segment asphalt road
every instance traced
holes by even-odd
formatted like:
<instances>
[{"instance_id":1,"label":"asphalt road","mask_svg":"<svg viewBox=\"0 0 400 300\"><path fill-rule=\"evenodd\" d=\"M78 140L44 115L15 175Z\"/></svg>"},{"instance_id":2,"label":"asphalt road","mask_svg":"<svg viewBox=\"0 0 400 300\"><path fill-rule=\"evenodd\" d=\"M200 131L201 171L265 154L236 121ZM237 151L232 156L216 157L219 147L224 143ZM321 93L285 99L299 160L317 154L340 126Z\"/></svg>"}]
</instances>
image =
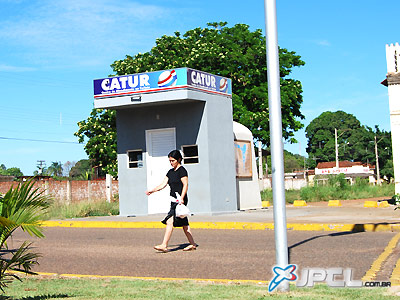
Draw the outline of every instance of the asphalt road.
<instances>
[{"instance_id":1,"label":"asphalt road","mask_svg":"<svg viewBox=\"0 0 400 300\"><path fill-rule=\"evenodd\" d=\"M42 239L33 238L21 231L16 232L8 247L16 247L26 240L34 241L35 250L44 256L39 260L40 265L35 267L34 271L63 274L111 275L143 277L190 278L215 279L252 280L269 281L272 277L272 268L276 260L275 255L274 232L268 230L262 231L240 230L217 230L197 229L193 232L195 239L199 246L196 251L186 252L181 251L187 244L186 238L181 229L175 229L170 244L171 251L167 253L157 253L152 247L162 241L164 229L115 229L73 228L45 228L46 237ZM297 264L299 268L312 267L326 268L331 267L353 268L353 279L360 279L370 267L373 262L384 250L388 243L396 233L388 232L344 232L338 233L295 231L288 231L288 240L290 263Z\"/></svg>"}]
</instances>

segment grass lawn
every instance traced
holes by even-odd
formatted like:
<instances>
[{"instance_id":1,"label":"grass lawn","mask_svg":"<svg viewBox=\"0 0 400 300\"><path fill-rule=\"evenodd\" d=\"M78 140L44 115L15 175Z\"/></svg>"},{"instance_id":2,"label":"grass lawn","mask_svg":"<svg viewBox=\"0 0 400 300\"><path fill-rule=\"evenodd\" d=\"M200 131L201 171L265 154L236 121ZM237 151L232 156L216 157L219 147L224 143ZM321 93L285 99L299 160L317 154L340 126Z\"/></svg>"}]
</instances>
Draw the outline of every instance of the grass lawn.
<instances>
[{"instance_id":1,"label":"grass lawn","mask_svg":"<svg viewBox=\"0 0 400 300\"><path fill-rule=\"evenodd\" d=\"M398 299L394 292L384 288L331 288L321 284L311 288L297 288L291 285L291 291L287 293L276 292L269 294L266 285L237 284L221 284L206 282L182 281L140 280L108 279L76 279L62 278L30 277L20 282L16 281L12 283L0 299L40 300L45 299L74 299L78 300L113 299L190 299L212 300L217 299L241 300L268 299L330 299Z\"/></svg>"},{"instance_id":2,"label":"grass lawn","mask_svg":"<svg viewBox=\"0 0 400 300\"><path fill-rule=\"evenodd\" d=\"M388 197L389 200L395 193L394 184L385 184L381 186L371 186L367 184L358 184L352 185L345 184L342 186L334 184L332 185L327 184L323 186L312 186L304 187L299 190L285 190L285 198L287 203L292 203L296 200L304 200L307 202L313 202L333 200L341 200L364 199L378 197ZM261 196L262 200L272 202L273 196L272 189L266 189L261 192Z\"/></svg>"}]
</instances>

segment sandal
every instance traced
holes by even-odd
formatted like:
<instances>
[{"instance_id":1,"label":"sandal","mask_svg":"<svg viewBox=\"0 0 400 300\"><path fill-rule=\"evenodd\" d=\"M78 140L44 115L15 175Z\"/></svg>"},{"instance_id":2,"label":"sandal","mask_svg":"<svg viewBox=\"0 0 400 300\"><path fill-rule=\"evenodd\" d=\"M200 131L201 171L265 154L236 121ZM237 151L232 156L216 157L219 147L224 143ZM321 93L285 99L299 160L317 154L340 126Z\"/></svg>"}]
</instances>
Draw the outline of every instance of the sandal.
<instances>
[{"instance_id":1,"label":"sandal","mask_svg":"<svg viewBox=\"0 0 400 300\"><path fill-rule=\"evenodd\" d=\"M189 251L196 250L196 246L194 245L190 245L186 247L182 250L185 251Z\"/></svg>"},{"instance_id":2,"label":"sandal","mask_svg":"<svg viewBox=\"0 0 400 300\"><path fill-rule=\"evenodd\" d=\"M157 245L153 247L155 250L165 253L169 251L168 250L167 247L163 247L162 245Z\"/></svg>"}]
</instances>

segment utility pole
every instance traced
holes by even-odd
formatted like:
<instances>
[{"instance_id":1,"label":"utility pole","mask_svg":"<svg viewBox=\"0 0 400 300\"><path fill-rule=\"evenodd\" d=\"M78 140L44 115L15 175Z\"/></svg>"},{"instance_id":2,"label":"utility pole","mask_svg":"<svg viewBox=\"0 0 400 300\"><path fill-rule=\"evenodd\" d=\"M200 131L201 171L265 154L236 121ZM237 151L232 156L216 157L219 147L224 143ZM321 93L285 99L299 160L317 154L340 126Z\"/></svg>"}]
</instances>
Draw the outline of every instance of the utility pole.
<instances>
[{"instance_id":1,"label":"utility pole","mask_svg":"<svg viewBox=\"0 0 400 300\"><path fill-rule=\"evenodd\" d=\"M339 165L338 150L338 145L337 138L338 138L337 134L337 130L335 127L335 149L336 165L336 169L339 169Z\"/></svg>"},{"instance_id":2,"label":"utility pole","mask_svg":"<svg viewBox=\"0 0 400 300\"><path fill-rule=\"evenodd\" d=\"M45 160L37 160L38 165L37 165L39 169L39 175L42 175L43 171L44 168L46 167Z\"/></svg>"},{"instance_id":3,"label":"utility pole","mask_svg":"<svg viewBox=\"0 0 400 300\"><path fill-rule=\"evenodd\" d=\"M378 185L381 185L380 176L379 164L379 160L377 144L377 138L375 134L374 138L375 146L376 165L377 175L377 181Z\"/></svg>"},{"instance_id":4,"label":"utility pole","mask_svg":"<svg viewBox=\"0 0 400 300\"><path fill-rule=\"evenodd\" d=\"M258 141L258 149L259 165L259 179L262 180L263 178L263 173L262 156L262 142L260 141Z\"/></svg>"}]
</instances>

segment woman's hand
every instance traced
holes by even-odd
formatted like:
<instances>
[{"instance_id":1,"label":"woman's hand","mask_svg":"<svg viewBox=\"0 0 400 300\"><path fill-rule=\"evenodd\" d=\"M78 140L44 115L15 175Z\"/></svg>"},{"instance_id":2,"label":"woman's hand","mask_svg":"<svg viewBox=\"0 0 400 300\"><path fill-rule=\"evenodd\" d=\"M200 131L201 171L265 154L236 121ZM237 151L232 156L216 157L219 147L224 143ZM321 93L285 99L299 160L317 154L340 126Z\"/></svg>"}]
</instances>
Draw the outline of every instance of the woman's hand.
<instances>
[{"instance_id":1,"label":"woman's hand","mask_svg":"<svg viewBox=\"0 0 400 300\"><path fill-rule=\"evenodd\" d=\"M146 190L145 192L147 196L151 195L151 194L156 192L165 188L168 183L168 177L165 177L162 183L158 186L151 190Z\"/></svg>"}]
</instances>

